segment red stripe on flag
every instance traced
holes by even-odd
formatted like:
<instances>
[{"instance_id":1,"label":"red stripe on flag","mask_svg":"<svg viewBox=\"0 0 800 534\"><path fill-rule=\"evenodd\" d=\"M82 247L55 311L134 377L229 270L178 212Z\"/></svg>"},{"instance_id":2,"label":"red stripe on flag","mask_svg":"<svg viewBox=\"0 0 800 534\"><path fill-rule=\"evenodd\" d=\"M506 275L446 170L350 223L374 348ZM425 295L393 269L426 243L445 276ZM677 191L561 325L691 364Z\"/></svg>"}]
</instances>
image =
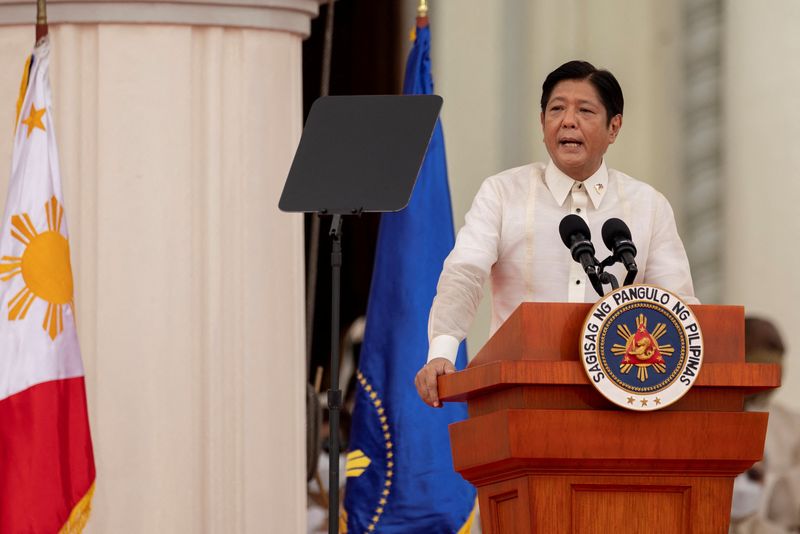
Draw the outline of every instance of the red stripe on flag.
<instances>
[{"instance_id":1,"label":"red stripe on flag","mask_svg":"<svg viewBox=\"0 0 800 534\"><path fill-rule=\"evenodd\" d=\"M96 476L87 411L84 378L79 377L40 384L0 401L0 532L58 532L69 517L71 511L89 489Z\"/></svg>"}]
</instances>

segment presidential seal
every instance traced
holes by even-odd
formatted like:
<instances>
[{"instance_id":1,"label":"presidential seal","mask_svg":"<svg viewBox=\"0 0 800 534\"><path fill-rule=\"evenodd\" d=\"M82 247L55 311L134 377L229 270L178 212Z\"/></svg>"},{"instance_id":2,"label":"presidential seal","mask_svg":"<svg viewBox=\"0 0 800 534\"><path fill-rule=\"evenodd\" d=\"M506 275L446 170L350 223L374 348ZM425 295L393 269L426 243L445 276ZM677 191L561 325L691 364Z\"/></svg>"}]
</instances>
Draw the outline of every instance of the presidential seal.
<instances>
[{"instance_id":1,"label":"presidential seal","mask_svg":"<svg viewBox=\"0 0 800 534\"><path fill-rule=\"evenodd\" d=\"M602 395L619 406L636 411L648 411L660 409L677 401L689 390L699 373L703 356L703 342L700 327L692 311L687 304L674 294L661 288L647 285L631 285L614 290L594 305L586 318L580 340L581 360L592 383Z\"/></svg>"}]
</instances>

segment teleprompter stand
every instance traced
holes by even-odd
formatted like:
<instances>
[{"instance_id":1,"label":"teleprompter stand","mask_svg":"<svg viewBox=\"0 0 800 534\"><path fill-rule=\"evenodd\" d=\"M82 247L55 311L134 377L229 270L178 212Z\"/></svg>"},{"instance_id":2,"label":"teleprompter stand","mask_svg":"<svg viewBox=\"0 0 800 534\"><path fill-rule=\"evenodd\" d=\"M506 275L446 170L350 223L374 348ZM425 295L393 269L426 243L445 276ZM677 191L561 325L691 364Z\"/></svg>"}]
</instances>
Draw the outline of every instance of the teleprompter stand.
<instances>
[{"instance_id":1,"label":"teleprompter stand","mask_svg":"<svg viewBox=\"0 0 800 534\"><path fill-rule=\"evenodd\" d=\"M329 505L329 534L338 533L339 481L339 417L342 404L342 392L339 388L339 350L340 272L342 263L341 240L342 216L359 214L366 211L389 212L402 210L408 203L442 104L441 97L434 95L413 96L372 96L322 97L313 104L278 205L282 211L316 213L321 216L332 215L329 236L332 242L331 353L331 380L328 398L330 420Z\"/></svg>"}]
</instances>

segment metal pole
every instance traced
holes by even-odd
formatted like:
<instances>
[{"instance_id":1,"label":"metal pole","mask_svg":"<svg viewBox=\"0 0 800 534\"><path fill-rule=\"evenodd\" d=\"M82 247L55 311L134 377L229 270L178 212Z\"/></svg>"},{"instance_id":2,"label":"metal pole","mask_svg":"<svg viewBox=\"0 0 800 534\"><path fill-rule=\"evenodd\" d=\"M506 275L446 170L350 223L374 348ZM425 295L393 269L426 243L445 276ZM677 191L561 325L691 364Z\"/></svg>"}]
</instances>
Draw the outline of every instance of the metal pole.
<instances>
[{"instance_id":1,"label":"metal pole","mask_svg":"<svg viewBox=\"0 0 800 534\"><path fill-rule=\"evenodd\" d=\"M339 434L339 419L342 402L342 392L339 388L339 360L340 356L339 333L340 311L340 276L342 261L341 238L341 215L335 214L333 218L329 235L332 241L331 263L332 271L331 326L331 364L330 369L331 375L330 388L328 392L329 423L329 534L338 534L339 499L339 457L340 453Z\"/></svg>"},{"instance_id":2,"label":"metal pole","mask_svg":"<svg viewBox=\"0 0 800 534\"><path fill-rule=\"evenodd\" d=\"M48 29L46 9L46 0L37 0L37 8L36 31L36 42L38 43L39 40L48 34Z\"/></svg>"}]
</instances>

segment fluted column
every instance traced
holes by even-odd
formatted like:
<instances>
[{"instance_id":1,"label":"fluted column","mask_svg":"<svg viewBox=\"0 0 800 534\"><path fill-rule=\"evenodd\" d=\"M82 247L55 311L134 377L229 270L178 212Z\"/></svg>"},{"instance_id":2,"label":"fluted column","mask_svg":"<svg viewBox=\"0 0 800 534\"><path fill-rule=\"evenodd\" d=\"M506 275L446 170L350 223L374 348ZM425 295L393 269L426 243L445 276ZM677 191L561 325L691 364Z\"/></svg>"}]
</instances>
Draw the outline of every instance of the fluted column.
<instances>
[{"instance_id":1,"label":"fluted column","mask_svg":"<svg viewBox=\"0 0 800 534\"><path fill-rule=\"evenodd\" d=\"M187 2L51 2L49 10L53 51L51 76L76 286L77 315L85 366L97 465L97 489L90 532L300 532L305 530L305 483L303 265L302 218L280 213L276 206L302 125L301 43L318 2L306 0ZM0 84L0 123L9 126L0 138L0 164L10 165L11 126L22 64L33 45L33 25L12 25L33 20L32 6L0 1L0 25L0 62L6 73ZM0 195L4 196L7 173L0 173Z\"/></svg>"},{"instance_id":2,"label":"fluted column","mask_svg":"<svg viewBox=\"0 0 800 534\"><path fill-rule=\"evenodd\" d=\"M796 244L800 229L796 200L800 194L800 181L797 176L800 165L800 153L795 146L800 133L797 111L800 100L800 73L791 60L800 54L797 29L800 24L800 3L790 0L775 0L767 4L725 0L723 35L724 51L723 74L725 125L723 137L725 179L718 193L724 200L724 234L725 250L723 269L726 302L745 304L748 313L761 315L774 320L784 336L788 350L779 398L796 410L800 410L800 363L796 357L800 344L800 330L796 327L800 287L797 281L797 266L800 262L800 249Z\"/></svg>"},{"instance_id":3,"label":"fluted column","mask_svg":"<svg viewBox=\"0 0 800 534\"><path fill-rule=\"evenodd\" d=\"M722 303L722 270L725 227L723 223L724 211L724 197L720 193L723 182L723 104L723 83L722 74L723 46L722 36L723 22L723 0L684 0L684 39L685 82L683 147L685 174L683 178L685 210L684 241L690 260L696 295L705 303Z\"/></svg>"}]
</instances>

